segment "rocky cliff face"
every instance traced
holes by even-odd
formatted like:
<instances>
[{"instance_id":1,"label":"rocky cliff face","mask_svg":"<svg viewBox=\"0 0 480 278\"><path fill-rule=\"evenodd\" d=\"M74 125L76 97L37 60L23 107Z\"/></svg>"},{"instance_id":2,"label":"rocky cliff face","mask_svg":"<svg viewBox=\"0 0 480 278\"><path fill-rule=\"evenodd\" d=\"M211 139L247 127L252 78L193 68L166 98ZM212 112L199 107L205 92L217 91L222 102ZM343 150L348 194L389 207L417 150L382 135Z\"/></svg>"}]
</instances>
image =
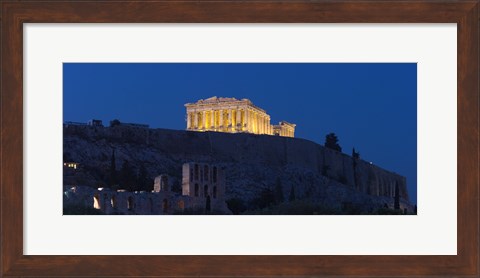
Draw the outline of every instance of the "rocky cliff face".
<instances>
[{"instance_id":1,"label":"rocky cliff face","mask_svg":"<svg viewBox=\"0 0 480 278\"><path fill-rule=\"evenodd\" d=\"M335 207L340 207L353 204L361 207L362 211L367 212L386 205L393 209L395 186L399 187L401 207L413 212L413 207L409 202L405 178L397 174L387 171L369 163L329 149L310 141L302 139L263 135L243 134L231 134L215 132L195 132L174 130L141 128L124 126L106 127L82 126L64 126L64 161L73 161L81 164L81 170L74 175L64 176L64 184L80 184L95 187L103 186L110 168L112 151L114 148L117 170L121 167L123 161L127 161L136 169L143 163L151 180L159 174L168 174L181 183L182 163L194 161L220 164L225 169L227 198L238 198L248 203L258 197L263 190L273 190L280 185L286 200L294 190L295 199L307 199Z\"/></svg>"}]
</instances>

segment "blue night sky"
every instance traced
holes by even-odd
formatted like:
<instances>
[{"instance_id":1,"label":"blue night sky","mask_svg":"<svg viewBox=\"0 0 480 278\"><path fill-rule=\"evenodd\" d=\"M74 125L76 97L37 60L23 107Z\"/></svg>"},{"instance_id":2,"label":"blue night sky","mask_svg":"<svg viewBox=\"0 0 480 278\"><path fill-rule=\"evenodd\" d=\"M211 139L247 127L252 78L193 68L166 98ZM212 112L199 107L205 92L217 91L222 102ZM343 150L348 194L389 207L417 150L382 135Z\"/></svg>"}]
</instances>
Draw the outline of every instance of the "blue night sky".
<instances>
[{"instance_id":1,"label":"blue night sky","mask_svg":"<svg viewBox=\"0 0 480 278\"><path fill-rule=\"evenodd\" d=\"M351 155L353 146L360 153L361 158L393 172L406 176L411 201L416 203L417 169L417 65L413 63L397 64L297 63L141 63L65 63L63 67L64 121L86 122L91 119L102 119L107 126L111 119L118 119L123 122L146 123L153 128L186 129L184 104L214 96L223 97L248 98L256 105L266 110L271 117L273 124L283 120L297 124L295 136L324 144L326 134L333 132L337 134L343 152Z\"/></svg>"}]
</instances>

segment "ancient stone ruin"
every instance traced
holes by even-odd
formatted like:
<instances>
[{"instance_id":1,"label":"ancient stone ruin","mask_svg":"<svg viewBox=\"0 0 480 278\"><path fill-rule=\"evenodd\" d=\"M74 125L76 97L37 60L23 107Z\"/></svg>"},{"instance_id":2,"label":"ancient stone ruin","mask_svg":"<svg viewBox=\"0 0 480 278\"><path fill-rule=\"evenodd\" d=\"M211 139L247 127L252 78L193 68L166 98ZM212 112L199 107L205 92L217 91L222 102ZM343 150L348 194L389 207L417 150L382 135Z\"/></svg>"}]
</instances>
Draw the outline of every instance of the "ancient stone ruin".
<instances>
[{"instance_id":1,"label":"ancient stone ruin","mask_svg":"<svg viewBox=\"0 0 480 278\"><path fill-rule=\"evenodd\" d=\"M231 214L225 202L225 178L224 171L216 165L192 162L183 164L182 193L180 194L172 192L169 180L169 176L164 174L157 176L154 181L154 190L151 192L130 192L120 189L115 191L107 188L100 188L96 189L84 186L65 186L64 197L64 206L74 205L94 208L105 214L159 215L192 213L193 214Z\"/></svg>"}]
</instances>

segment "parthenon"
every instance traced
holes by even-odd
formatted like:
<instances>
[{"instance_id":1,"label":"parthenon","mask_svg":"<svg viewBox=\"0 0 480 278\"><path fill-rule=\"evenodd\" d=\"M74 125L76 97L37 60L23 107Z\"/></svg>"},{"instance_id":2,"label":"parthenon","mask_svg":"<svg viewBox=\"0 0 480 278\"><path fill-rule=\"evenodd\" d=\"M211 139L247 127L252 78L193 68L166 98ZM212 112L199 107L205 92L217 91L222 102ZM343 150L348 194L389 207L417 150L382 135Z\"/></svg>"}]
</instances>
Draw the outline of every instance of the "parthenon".
<instances>
[{"instance_id":1,"label":"parthenon","mask_svg":"<svg viewBox=\"0 0 480 278\"><path fill-rule=\"evenodd\" d=\"M271 125L270 118L266 111L256 106L248 99L242 99L218 97L215 96L204 100L200 100L194 103L185 103L186 111L187 130L196 131L212 131L232 133L246 133L274 135L289 137L294 137L295 127L296 125L282 120L278 125Z\"/></svg>"}]
</instances>

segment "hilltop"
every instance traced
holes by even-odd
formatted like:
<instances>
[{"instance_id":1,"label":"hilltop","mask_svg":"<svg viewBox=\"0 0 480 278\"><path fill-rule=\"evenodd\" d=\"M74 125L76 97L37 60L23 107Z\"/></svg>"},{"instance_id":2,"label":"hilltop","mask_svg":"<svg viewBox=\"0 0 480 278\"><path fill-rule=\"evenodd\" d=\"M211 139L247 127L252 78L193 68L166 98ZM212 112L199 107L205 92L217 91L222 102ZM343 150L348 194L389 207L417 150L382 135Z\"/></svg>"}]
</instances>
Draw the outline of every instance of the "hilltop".
<instances>
[{"instance_id":1,"label":"hilltop","mask_svg":"<svg viewBox=\"0 0 480 278\"><path fill-rule=\"evenodd\" d=\"M121 126L112 127L64 125L64 161L79 163L79 169L72 174L64 174L64 185L85 185L93 187L106 187L111 165L112 151L115 150L115 163L118 171L126 160L131 165L134 172L138 172L141 166L145 168L147 176L151 181L160 174L167 174L172 177L173 185L179 187L181 182L181 168L183 163L195 161L219 164L225 169L227 201L232 200L246 207L255 207L266 198L264 194L274 192L278 195L279 187L284 199L288 200L293 192L295 200L307 200L341 210L352 210L359 213L369 213L386 206L393 208L395 186L398 184L401 206L413 213L413 207L409 202L405 177L378 167L367 162L327 148L308 140L296 138L241 133L201 132L161 129L151 129L147 127Z\"/></svg>"}]
</instances>

